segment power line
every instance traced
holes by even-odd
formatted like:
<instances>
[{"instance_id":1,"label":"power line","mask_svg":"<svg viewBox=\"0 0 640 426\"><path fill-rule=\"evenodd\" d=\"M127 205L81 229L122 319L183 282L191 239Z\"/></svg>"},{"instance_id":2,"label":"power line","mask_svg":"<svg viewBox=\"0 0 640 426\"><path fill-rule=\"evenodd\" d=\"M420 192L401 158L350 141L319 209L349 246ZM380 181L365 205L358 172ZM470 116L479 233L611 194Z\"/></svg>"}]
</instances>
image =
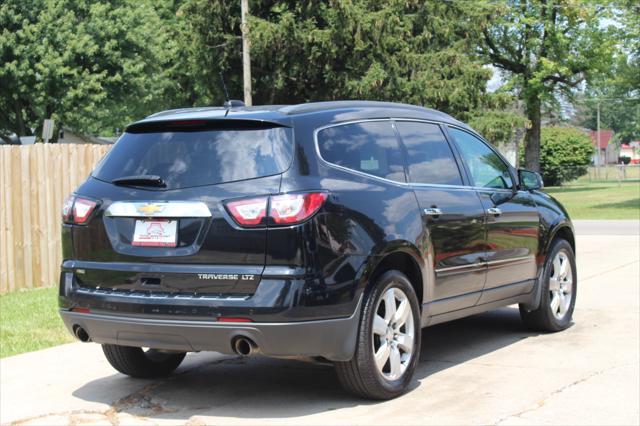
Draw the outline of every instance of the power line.
<instances>
[{"instance_id":1,"label":"power line","mask_svg":"<svg viewBox=\"0 0 640 426\"><path fill-rule=\"evenodd\" d=\"M624 97L620 98L595 98L579 99L575 99L569 102L572 103L599 103L604 101L609 102L609 101L622 102L627 102L640 101L640 97Z\"/></svg>"}]
</instances>

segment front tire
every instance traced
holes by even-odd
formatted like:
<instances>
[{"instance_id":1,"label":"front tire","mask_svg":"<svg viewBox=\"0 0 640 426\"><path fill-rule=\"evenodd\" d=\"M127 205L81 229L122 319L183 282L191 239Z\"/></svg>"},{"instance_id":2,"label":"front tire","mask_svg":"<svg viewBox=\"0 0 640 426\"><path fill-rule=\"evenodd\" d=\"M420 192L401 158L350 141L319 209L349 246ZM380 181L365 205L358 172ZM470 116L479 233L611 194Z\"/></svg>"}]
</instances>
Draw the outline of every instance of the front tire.
<instances>
[{"instance_id":1,"label":"front tire","mask_svg":"<svg viewBox=\"0 0 640 426\"><path fill-rule=\"evenodd\" d=\"M577 276L575 256L571 246L565 239L557 239L553 244L546 259L540 285L542 286L540 304L536 310L530 311L523 305L519 305L521 318L527 327L535 331L550 332L556 332L566 329L571 325L577 292Z\"/></svg>"},{"instance_id":2,"label":"front tire","mask_svg":"<svg viewBox=\"0 0 640 426\"><path fill-rule=\"evenodd\" d=\"M126 375L137 378L155 378L169 376L181 363L187 354L184 353L173 353L163 352L153 349L149 349L145 351L141 348L106 344L102 345L104 354L111 365L118 371Z\"/></svg>"},{"instance_id":3,"label":"front tire","mask_svg":"<svg viewBox=\"0 0 640 426\"><path fill-rule=\"evenodd\" d=\"M355 355L349 362L335 362L336 372L341 383L346 390L358 396L370 399L384 400L399 396L405 391L411 381L420 356L421 330L419 305L414 289L405 275L398 271L393 270L385 273L377 280L371 292L367 295L359 324L358 336Z\"/></svg>"}]
</instances>

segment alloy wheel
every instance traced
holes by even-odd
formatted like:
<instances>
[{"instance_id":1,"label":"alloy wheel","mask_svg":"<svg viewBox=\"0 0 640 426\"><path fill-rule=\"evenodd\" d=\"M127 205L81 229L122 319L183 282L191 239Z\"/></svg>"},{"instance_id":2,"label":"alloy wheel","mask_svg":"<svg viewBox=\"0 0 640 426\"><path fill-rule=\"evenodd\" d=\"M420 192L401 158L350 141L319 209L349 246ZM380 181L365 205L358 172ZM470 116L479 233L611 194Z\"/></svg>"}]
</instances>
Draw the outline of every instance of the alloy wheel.
<instances>
[{"instance_id":1,"label":"alloy wheel","mask_svg":"<svg viewBox=\"0 0 640 426\"><path fill-rule=\"evenodd\" d=\"M377 367L383 378L390 381L396 380L403 376L412 359L415 335L414 318L410 301L407 295L400 288L392 287L386 290L378 302L373 320L372 334L374 359Z\"/></svg>"},{"instance_id":2,"label":"alloy wheel","mask_svg":"<svg viewBox=\"0 0 640 426\"><path fill-rule=\"evenodd\" d=\"M551 310L556 319L563 319L568 311L571 304L573 291L573 274L569 256L564 250L560 250L555 256L552 263L552 269L549 281L550 303Z\"/></svg>"}]
</instances>

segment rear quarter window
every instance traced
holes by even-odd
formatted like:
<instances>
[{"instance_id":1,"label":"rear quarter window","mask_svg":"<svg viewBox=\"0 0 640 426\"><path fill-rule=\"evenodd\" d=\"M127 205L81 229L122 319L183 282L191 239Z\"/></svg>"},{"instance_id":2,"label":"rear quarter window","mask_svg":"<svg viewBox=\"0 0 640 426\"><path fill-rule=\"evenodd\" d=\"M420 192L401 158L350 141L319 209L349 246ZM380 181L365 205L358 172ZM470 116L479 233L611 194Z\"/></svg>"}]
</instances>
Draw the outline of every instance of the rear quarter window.
<instances>
[{"instance_id":1,"label":"rear quarter window","mask_svg":"<svg viewBox=\"0 0 640 426\"><path fill-rule=\"evenodd\" d=\"M352 123L323 129L318 132L318 146L320 154L325 161L352 170L399 182L406 182L403 163L403 155L393 128L390 121L371 121L373 122Z\"/></svg>"},{"instance_id":2,"label":"rear quarter window","mask_svg":"<svg viewBox=\"0 0 640 426\"><path fill-rule=\"evenodd\" d=\"M118 141L92 174L96 178L108 182L125 176L140 175L158 175L164 180L167 189L172 189L215 184L257 178L282 173L289 167L292 157L291 129L280 127L263 128L214 130L145 132L141 133L125 133Z\"/></svg>"}]
</instances>

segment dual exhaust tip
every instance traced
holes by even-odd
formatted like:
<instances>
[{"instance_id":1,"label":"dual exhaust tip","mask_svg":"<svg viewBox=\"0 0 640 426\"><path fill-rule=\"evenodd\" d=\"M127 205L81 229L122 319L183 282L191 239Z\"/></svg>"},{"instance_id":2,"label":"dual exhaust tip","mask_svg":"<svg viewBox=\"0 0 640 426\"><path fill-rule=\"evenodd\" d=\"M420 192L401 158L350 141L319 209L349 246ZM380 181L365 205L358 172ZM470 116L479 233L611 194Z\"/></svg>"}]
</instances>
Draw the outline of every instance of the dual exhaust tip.
<instances>
[{"instance_id":1,"label":"dual exhaust tip","mask_svg":"<svg viewBox=\"0 0 640 426\"><path fill-rule=\"evenodd\" d=\"M237 336L232 341L232 348L235 353L242 356L249 356L257 354L259 351L258 347L255 342L251 339L243 336ZM78 340L82 342L90 342L91 339L87 331L82 327L76 324L73 328L73 333Z\"/></svg>"}]
</instances>

